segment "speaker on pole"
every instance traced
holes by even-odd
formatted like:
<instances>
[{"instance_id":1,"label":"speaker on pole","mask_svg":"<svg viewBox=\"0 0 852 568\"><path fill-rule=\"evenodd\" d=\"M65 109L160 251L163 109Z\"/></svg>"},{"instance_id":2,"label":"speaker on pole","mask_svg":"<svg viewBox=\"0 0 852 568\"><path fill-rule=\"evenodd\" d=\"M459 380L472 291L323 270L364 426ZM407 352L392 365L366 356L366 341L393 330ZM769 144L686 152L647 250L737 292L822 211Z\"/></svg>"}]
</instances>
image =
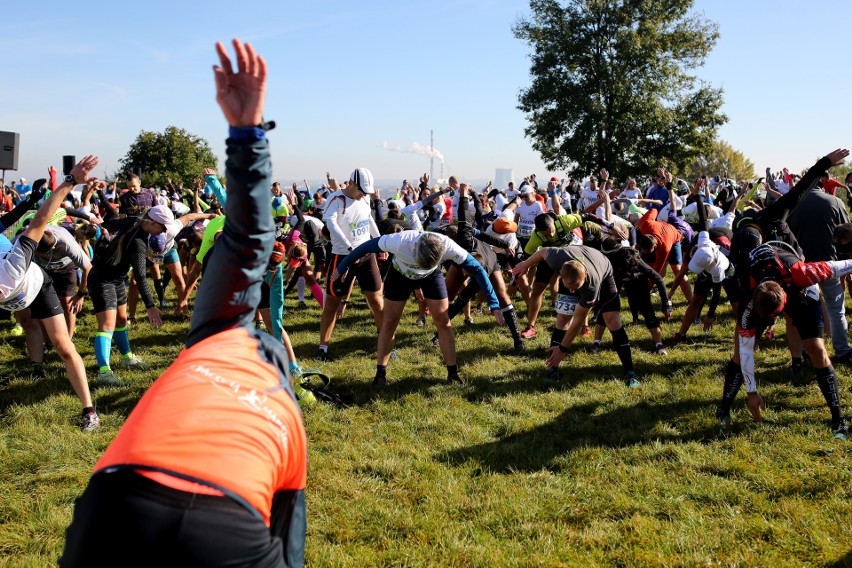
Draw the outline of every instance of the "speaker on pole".
<instances>
[{"instance_id":1,"label":"speaker on pole","mask_svg":"<svg viewBox=\"0 0 852 568\"><path fill-rule=\"evenodd\" d=\"M20 133L0 131L0 170L18 170L18 162L20 138Z\"/></svg>"},{"instance_id":2,"label":"speaker on pole","mask_svg":"<svg viewBox=\"0 0 852 568\"><path fill-rule=\"evenodd\" d=\"M76 160L74 155L65 155L62 157L63 163L63 175L67 176L76 164Z\"/></svg>"},{"instance_id":3,"label":"speaker on pole","mask_svg":"<svg viewBox=\"0 0 852 568\"><path fill-rule=\"evenodd\" d=\"M141 180L142 175L142 171L141 167L133 167L132 169L132 173L139 177Z\"/></svg>"}]
</instances>

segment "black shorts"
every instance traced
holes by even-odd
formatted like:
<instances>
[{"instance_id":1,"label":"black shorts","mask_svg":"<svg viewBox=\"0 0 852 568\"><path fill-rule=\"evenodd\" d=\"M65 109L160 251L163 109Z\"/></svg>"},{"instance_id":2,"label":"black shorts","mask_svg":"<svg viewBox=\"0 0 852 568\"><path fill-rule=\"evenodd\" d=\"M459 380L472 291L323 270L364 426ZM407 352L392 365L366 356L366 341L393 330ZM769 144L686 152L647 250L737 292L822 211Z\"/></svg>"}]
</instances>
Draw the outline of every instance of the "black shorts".
<instances>
[{"instance_id":1,"label":"black shorts","mask_svg":"<svg viewBox=\"0 0 852 568\"><path fill-rule=\"evenodd\" d=\"M386 278L383 295L385 299L393 301L407 301L412 291L416 289L420 289L425 299L434 300L440 300L448 298L448 296L444 274L440 268L436 269L432 274L422 279L411 279L400 273L395 267L391 267Z\"/></svg>"},{"instance_id":2,"label":"black shorts","mask_svg":"<svg viewBox=\"0 0 852 568\"><path fill-rule=\"evenodd\" d=\"M78 288L79 280L76 271L65 271L61 272L48 272L53 282L53 288L59 297L70 297L75 295Z\"/></svg>"},{"instance_id":3,"label":"black shorts","mask_svg":"<svg viewBox=\"0 0 852 568\"><path fill-rule=\"evenodd\" d=\"M356 279L362 292L375 292L382 289L382 280L375 254L370 253L349 268L345 278L340 278L332 284L331 277L327 278L326 291L330 295L338 297L345 297L352 283ZM328 268L328 274L331 275L345 255L332 254Z\"/></svg>"},{"instance_id":4,"label":"black shorts","mask_svg":"<svg viewBox=\"0 0 852 568\"><path fill-rule=\"evenodd\" d=\"M821 305L819 299L808 297L798 293L795 297L789 296L784 310L789 314L793 323L797 329L802 340L823 338L825 329Z\"/></svg>"},{"instance_id":5,"label":"black shorts","mask_svg":"<svg viewBox=\"0 0 852 568\"><path fill-rule=\"evenodd\" d=\"M601 314L620 311L620 299L616 283L613 277L609 276L601 285L598 299L592 307L592 312L595 317ZM562 286L560 278L560 290L565 290L565 293L570 293Z\"/></svg>"},{"instance_id":6,"label":"black shorts","mask_svg":"<svg viewBox=\"0 0 852 568\"><path fill-rule=\"evenodd\" d=\"M130 471L120 471L115 473L100 473L93 476L83 494L76 500L72 522L67 530L65 547L59 563L60 567L94 565L149 566L219 566L232 565L277 568L286 566L281 538L273 536L264 523L230 498L190 493L169 488Z\"/></svg>"},{"instance_id":7,"label":"black shorts","mask_svg":"<svg viewBox=\"0 0 852 568\"><path fill-rule=\"evenodd\" d=\"M271 305L270 302L270 287L264 280L261 284L261 296L260 301L257 307L258 310L269 309Z\"/></svg>"},{"instance_id":8,"label":"black shorts","mask_svg":"<svg viewBox=\"0 0 852 568\"><path fill-rule=\"evenodd\" d=\"M695 283L693 289L694 294L704 298L708 297L713 286L712 277L705 271L704 271L696 277ZM734 276L724 279L721 283L723 289L724 289L729 301L737 302L739 298L739 288L737 280Z\"/></svg>"},{"instance_id":9,"label":"black shorts","mask_svg":"<svg viewBox=\"0 0 852 568\"><path fill-rule=\"evenodd\" d=\"M539 262L536 266L536 272L534 280L535 283L544 284L549 284L555 273L546 262Z\"/></svg>"},{"instance_id":10,"label":"black shorts","mask_svg":"<svg viewBox=\"0 0 852 568\"><path fill-rule=\"evenodd\" d=\"M104 281L90 279L88 282L88 290L92 300L93 308L96 314L106 311L115 310L120 306L127 304L127 290L123 278L114 280Z\"/></svg>"},{"instance_id":11,"label":"black shorts","mask_svg":"<svg viewBox=\"0 0 852 568\"><path fill-rule=\"evenodd\" d=\"M326 257L325 248L321 245L315 245L309 251L313 258L313 265L317 270L321 270L324 266L326 262Z\"/></svg>"},{"instance_id":12,"label":"black shorts","mask_svg":"<svg viewBox=\"0 0 852 568\"><path fill-rule=\"evenodd\" d=\"M32 319L48 319L59 315L63 315L64 312L56 292L53 287L50 275L44 272L44 282L40 291L29 307Z\"/></svg>"}]
</instances>

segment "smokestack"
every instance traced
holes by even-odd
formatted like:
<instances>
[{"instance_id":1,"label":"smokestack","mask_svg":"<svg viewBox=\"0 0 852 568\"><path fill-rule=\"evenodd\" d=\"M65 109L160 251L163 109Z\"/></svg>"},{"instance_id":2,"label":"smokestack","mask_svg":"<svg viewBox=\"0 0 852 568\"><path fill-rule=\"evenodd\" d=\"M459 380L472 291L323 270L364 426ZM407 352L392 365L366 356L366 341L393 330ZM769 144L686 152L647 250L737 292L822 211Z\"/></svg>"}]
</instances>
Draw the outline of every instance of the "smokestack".
<instances>
[{"instance_id":1,"label":"smokestack","mask_svg":"<svg viewBox=\"0 0 852 568\"><path fill-rule=\"evenodd\" d=\"M430 129L430 180L434 180L434 131Z\"/></svg>"}]
</instances>

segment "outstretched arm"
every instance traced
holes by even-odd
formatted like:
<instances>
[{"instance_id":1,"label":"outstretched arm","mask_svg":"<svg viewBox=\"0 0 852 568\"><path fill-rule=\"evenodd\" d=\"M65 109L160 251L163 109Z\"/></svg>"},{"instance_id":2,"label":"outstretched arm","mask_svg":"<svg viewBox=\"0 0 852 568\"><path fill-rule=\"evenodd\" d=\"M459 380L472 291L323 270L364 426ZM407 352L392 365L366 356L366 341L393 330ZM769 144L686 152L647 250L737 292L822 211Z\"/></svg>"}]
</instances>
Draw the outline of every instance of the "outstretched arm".
<instances>
[{"instance_id":1,"label":"outstretched arm","mask_svg":"<svg viewBox=\"0 0 852 568\"><path fill-rule=\"evenodd\" d=\"M250 44L243 44L236 38L233 42L238 68L236 73L223 45L216 44L221 66L214 67L218 102L230 127L230 135L227 142L226 176L228 183L228 197L223 231L214 248L205 260L208 264L208 277L203 280L197 295L190 331L186 343L187 347L226 329L250 325L260 298L262 278L270 256L274 239L274 227L268 190L271 183L271 169L269 147L264 131L256 126L262 123L266 82L266 62L256 54Z\"/></svg>"}]
</instances>

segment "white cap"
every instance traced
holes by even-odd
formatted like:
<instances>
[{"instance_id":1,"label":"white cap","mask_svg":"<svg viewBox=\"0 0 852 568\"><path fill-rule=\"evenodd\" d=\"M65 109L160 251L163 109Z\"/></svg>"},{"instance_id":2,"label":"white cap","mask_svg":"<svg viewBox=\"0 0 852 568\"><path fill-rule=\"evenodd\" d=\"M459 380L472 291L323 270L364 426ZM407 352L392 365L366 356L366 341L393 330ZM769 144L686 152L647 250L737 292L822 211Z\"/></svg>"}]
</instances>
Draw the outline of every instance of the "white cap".
<instances>
[{"instance_id":1,"label":"white cap","mask_svg":"<svg viewBox=\"0 0 852 568\"><path fill-rule=\"evenodd\" d=\"M352 172L349 180L357 185L364 194L372 194L375 192L373 184L373 176L370 170L363 168L358 168Z\"/></svg>"},{"instance_id":2,"label":"white cap","mask_svg":"<svg viewBox=\"0 0 852 568\"><path fill-rule=\"evenodd\" d=\"M533 190L532 186L528 184L528 185L523 186L519 191L520 196L521 195L528 195L533 194Z\"/></svg>"}]
</instances>

